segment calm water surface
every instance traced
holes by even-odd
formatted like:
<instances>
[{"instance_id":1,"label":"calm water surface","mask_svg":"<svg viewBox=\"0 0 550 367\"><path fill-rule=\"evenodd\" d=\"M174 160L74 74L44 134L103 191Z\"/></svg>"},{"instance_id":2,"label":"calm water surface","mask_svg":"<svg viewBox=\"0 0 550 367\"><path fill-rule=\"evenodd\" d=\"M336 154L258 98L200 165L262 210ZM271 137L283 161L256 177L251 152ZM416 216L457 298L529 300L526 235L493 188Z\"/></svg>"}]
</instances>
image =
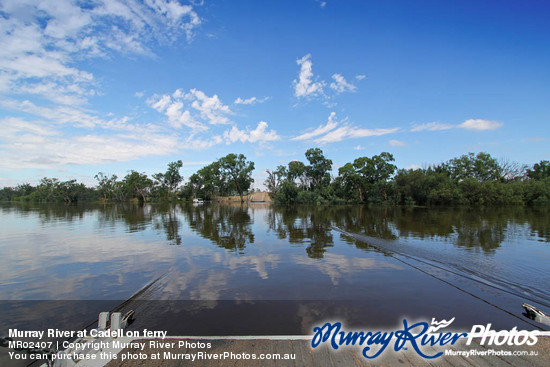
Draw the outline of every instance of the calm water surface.
<instances>
[{"instance_id":1,"label":"calm water surface","mask_svg":"<svg viewBox=\"0 0 550 367\"><path fill-rule=\"evenodd\" d=\"M136 300L155 304L142 307L150 327L171 328L176 310L178 320L184 320L188 328L171 330L181 335L194 333L310 333L312 327L328 319L344 321L355 326L376 325L397 325L403 317L426 320L457 317L457 326L488 322L510 328L517 325L530 329L543 326L526 319L522 314L521 302L527 302L550 311L550 211L523 208L476 209L376 208L347 206L277 208L264 203L246 206L194 205L91 205L87 206L21 205L2 205L0 209L0 307L4 310L0 323L23 326L27 321L47 323L69 309L80 309L78 317L93 318L97 308L85 306L86 302L103 301L112 306L130 298L141 289L150 285ZM250 329L229 327L230 320L248 320ZM204 319L210 320L211 326L205 327ZM36 313L38 304L46 309ZM69 301L65 305L53 301Z\"/></svg>"}]
</instances>

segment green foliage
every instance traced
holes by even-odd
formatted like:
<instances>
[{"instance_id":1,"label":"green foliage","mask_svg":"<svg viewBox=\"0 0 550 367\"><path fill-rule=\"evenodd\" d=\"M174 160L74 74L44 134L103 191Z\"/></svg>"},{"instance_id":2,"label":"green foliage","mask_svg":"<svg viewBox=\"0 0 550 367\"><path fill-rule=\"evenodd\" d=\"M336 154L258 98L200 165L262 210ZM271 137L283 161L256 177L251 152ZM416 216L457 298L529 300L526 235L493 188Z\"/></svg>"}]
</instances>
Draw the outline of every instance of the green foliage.
<instances>
[{"instance_id":1,"label":"green foliage","mask_svg":"<svg viewBox=\"0 0 550 367\"><path fill-rule=\"evenodd\" d=\"M305 168L306 175L310 181L310 189L314 190L330 184L330 172L332 168L332 160L325 158L321 149L317 148L312 148L307 150L305 154L308 161L309 161L310 165Z\"/></svg>"},{"instance_id":2,"label":"green foliage","mask_svg":"<svg viewBox=\"0 0 550 367\"><path fill-rule=\"evenodd\" d=\"M176 190L183 179L179 171L183 165L182 161L178 160L177 162L172 162L168 163L168 167L166 173L159 173L153 174L153 178L154 178L156 182L155 189L158 197L164 197L169 200L173 199L175 198Z\"/></svg>"},{"instance_id":3,"label":"green foliage","mask_svg":"<svg viewBox=\"0 0 550 367\"><path fill-rule=\"evenodd\" d=\"M251 176L254 169L254 162L246 161L246 157L242 154L237 155L232 153L218 160L219 164L220 172L224 182L227 183L230 190L235 191L240 197L242 202L244 202L243 195L247 192L254 181Z\"/></svg>"},{"instance_id":4,"label":"green foliage","mask_svg":"<svg viewBox=\"0 0 550 367\"><path fill-rule=\"evenodd\" d=\"M472 178L480 182L492 181L497 180L501 177L501 168L496 159L492 158L488 153L481 152L476 155L473 153L469 153L460 157L451 159L447 164L451 177L457 181L461 181L470 178Z\"/></svg>"},{"instance_id":5,"label":"green foliage","mask_svg":"<svg viewBox=\"0 0 550 367\"><path fill-rule=\"evenodd\" d=\"M276 204L383 203L403 205L459 205L474 206L513 205L550 206L550 162L543 160L528 169L525 165L504 160L497 161L487 153L469 153L426 169L398 170L390 153L385 152L369 157L360 157L340 167L338 176L331 180L332 160L325 157L321 149L313 148L306 151L307 165L299 161L290 161L287 166L280 165L273 171L267 170L268 177L264 183ZM169 163L166 172L152 175L154 181L145 174L132 170L120 181L116 175L109 176L101 172L96 175L97 187L89 188L75 180L61 181L56 178L45 177L35 187L27 183L0 189L0 201L57 202L74 203L80 201L100 200L121 202L131 199L144 201L200 197L208 200L220 195L224 196L238 194L242 198L251 188L254 164L241 154L229 154L195 172L182 187L183 177L179 172L183 165L181 160Z\"/></svg>"},{"instance_id":6,"label":"green foliage","mask_svg":"<svg viewBox=\"0 0 550 367\"><path fill-rule=\"evenodd\" d=\"M149 196L153 183L151 179L144 173L140 173L136 171L132 170L125 176L123 180L125 193L129 195L131 198L135 198L142 202L145 202Z\"/></svg>"},{"instance_id":7,"label":"green foliage","mask_svg":"<svg viewBox=\"0 0 550 367\"><path fill-rule=\"evenodd\" d=\"M394 159L391 153L383 152L379 155L375 155L371 158L367 157L361 157L354 160L353 164L348 163L339 169L339 174L342 178L344 184L352 186L357 189L359 197L359 202L365 202L364 198L365 192L371 199L371 201L388 201L388 191L391 186L387 184L389 179L394 173L397 167L391 163Z\"/></svg>"},{"instance_id":8,"label":"green foliage","mask_svg":"<svg viewBox=\"0 0 550 367\"><path fill-rule=\"evenodd\" d=\"M268 175L267 179L263 182L268 191L272 199L274 198L279 188L284 181L288 175L288 171L286 167L279 165L275 171L265 170Z\"/></svg>"},{"instance_id":9,"label":"green foliage","mask_svg":"<svg viewBox=\"0 0 550 367\"><path fill-rule=\"evenodd\" d=\"M104 173L100 172L94 177L98 182L97 190L100 194L103 200L105 201L108 199L114 199L116 195L117 187L117 176L113 175L110 177L106 176Z\"/></svg>"},{"instance_id":10,"label":"green foliage","mask_svg":"<svg viewBox=\"0 0 550 367\"><path fill-rule=\"evenodd\" d=\"M279 204L292 204L296 203L298 194L300 191L294 182L286 180L282 183L279 189L275 195L274 201Z\"/></svg>"},{"instance_id":11,"label":"green foliage","mask_svg":"<svg viewBox=\"0 0 550 367\"><path fill-rule=\"evenodd\" d=\"M543 180L549 178L550 178L550 162L546 160L543 160L538 163L535 164L532 169L527 170L527 176L532 179L535 180Z\"/></svg>"}]
</instances>

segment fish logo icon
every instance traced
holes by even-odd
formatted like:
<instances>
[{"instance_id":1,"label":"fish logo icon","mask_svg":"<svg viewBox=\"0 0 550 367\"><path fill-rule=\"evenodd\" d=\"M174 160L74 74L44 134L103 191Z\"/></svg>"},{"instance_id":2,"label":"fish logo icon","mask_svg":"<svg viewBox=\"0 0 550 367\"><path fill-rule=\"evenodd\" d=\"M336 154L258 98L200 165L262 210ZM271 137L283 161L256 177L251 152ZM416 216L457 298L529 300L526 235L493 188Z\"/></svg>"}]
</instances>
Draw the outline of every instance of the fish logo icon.
<instances>
[{"instance_id":1,"label":"fish logo icon","mask_svg":"<svg viewBox=\"0 0 550 367\"><path fill-rule=\"evenodd\" d=\"M429 327L427 332L430 333L434 333L441 329L448 327L455 319L455 317L454 317L448 321L446 320L442 320L438 322L435 318L432 318L431 326Z\"/></svg>"}]
</instances>

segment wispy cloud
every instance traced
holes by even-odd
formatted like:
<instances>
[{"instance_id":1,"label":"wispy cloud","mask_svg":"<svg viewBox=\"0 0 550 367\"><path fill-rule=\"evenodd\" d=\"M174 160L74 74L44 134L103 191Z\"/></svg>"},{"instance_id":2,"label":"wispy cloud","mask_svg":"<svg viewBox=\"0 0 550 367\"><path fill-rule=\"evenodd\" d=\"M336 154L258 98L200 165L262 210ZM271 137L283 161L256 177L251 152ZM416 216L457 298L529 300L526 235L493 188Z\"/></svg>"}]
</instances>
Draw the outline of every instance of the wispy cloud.
<instances>
[{"instance_id":1,"label":"wispy cloud","mask_svg":"<svg viewBox=\"0 0 550 367\"><path fill-rule=\"evenodd\" d=\"M321 144L326 143L331 143L341 141L346 139L363 137L378 136L397 132L400 128L379 129L367 129L354 126L353 125L336 121L336 116L335 112L331 112L327 122L325 125L321 125L312 131L304 133L296 137L292 138L292 140L312 140L317 143Z\"/></svg>"},{"instance_id":2,"label":"wispy cloud","mask_svg":"<svg viewBox=\"0 0 550 367\"><path fill-rule=\"evenodd\" d=\"M416 125L411 128L411 132L426 131L424 130L432 131L447 130L459 128L469 130L483 131L484 130L495 130L504 125L500 122L481 119L469 119L457 125L449 124L445 124L437 122L424 123L420 125Z\"/></svg>"},{"instance_id":3,"label":"wispy cloud","mask_svg":"<svg viewBox=\"0 0 550 367\"><path fill-rule=\"evenodd\" d=\"M254 105L254 104L266 102L268 99L269 101L269 97L258 98L256 97L252 97L245 99L238 97L234 102L234 104L250 105Z\"/></svg>"},{"instance_id":4,"label":"wispy cloud","mask_svg":"<svg viewBox=\"0 0 550 367\"><path fill-rule=\"evenodd\" d=\"M357 87L346 81L346 79L340 74L333 74L332 77L334 81L330 84L330 88L334 90L339 94L344 92L349 91L351 92L356 91Z\"/></svg>"},{"instance_id":5,"label":"wispy cloud","mask_svg":"<svg viewBox=\"0 0 550 367\"><path fill-rule=\"evenodd\" d=\"M391 146L406 146L407 144L405 142L397 140L392 139L392 140L389 141L389 142Z\"/></svg>"},{"instance_id":6,"label":"wispy cloud","mask_svg":"<svg viewBox=\"0 0 550 367\"><path fill-rule=\"evenodd\" d=\"M4 0L0 5L0 42L2 49L0 56L0 107L20 117L6 117L1 120L3 133L0 139L3 151L0 166L5 169L36 168L50 169L70 164L97 164L116 161L124 161L152 155L166 154L175 151L179 145L179 137L157 125L149 123L138 123L125 116L102 115L88 107L90 98L100 94L101 86L92 73L82 67L80 61L98 58L108 58L116 54L153 56L152 47L160 43L170 43L184 36L189 42L201 21L195 10L196 6L184 5L174 0L153 0L147 1L127 0L69 1ZM172 124L191 124L176 105L166 105L166 111Z\"/></svg>"},{"instance_id":7,"label":"wispy cloud","mask_svg":"<svg viewBox=\"0 0 550 367\"><path fill-rule=\"evenodd\" d=\"M480 119L468 119L456 127L461 128L469 130L476 130L480 131L487 130L494 130L500 128L503 124L499 122Z\"/></svg>"},{"instance_id":8,"label":"wispy cloud","mask_svg":"<svg viewBox=\"0 0 550 367\"><path fill-rule=\"evenodd\" d=\"M83 3L65 0L56 2L24 0L5 0L0 6L2 17L0 24L0 41L2 48L0 55L0 67L3 71L0 79L0 93L39 95L57 104L74 105L84 104L88 97L96 93L95 81L92 73L74 67L74 61L84 58L104 57L113 52L152 55L148 45L150 41L170 42L183 32L188 39L192 38L194 31L202 22L192 6L180 4L173 0L155 0L144 2L133 0L124 1L104 0Z\"/></svg>"},{"instance_id":9,"label":"wispy cloud","mask_svg":"<svg viewBox=\"0 0 550 367\"><path fill-rule=\"evenodd\" d=\"M437 122L429 122L431 123L426 123L419 125L414 126L414 127L410 130L414 132L427 130L430 131L447 130L455 128L455 126L453 125L448 124L444 124Z\"/></svg>"},{"instance_id":10,"label":"wispy cloud","mask_svg":"<svg viewBox=\"0 0 550 367\"><path fill-rule=\"evenodd\" d=\"M0 168L11 170L26 168L50 169L65 165L90 164L99 164L117 161L125 161L152 155L162 155L175 151L178 146L178 139L174 136L158 132L154 126L135 126L130 130L122 131L109 135L89 133L68 137L53 123L45 121L27 121L20 118L3 118L0 123L3 127L3 136L5 140L3 144L3 158L0 162Z\"/></svg>"},{"instance_id":11,"label":"wispy cloud","mask_svg":"<svg viewBox=\"0 0 550 367\"><path fill-rule=\"evenodd\" d=\"M318 127L312 131L302 134L296 137L292 138L292 140L309 140L320 135L322 135L334 129L338 126L338 122L335 119L336 115L335 111L330 113L327 123Z\"/></svg>"},{"instance_id":12,"label":"wispy cloud","mask_svg":"<svg viewBox=\"0 0 550 367\"><path fill-rule=\"evenodd\" d=\"M379 136L389 134L399 131L399 128L389 128L383 129L379 128L375 129L370 129L360 128L350 125L346 125L341 127L330 132L324 136L314 140L315 142L320 143L331 143L341 141L346 139L355 138L359 138L375 136Z\"/></svg>"}]
</instances>

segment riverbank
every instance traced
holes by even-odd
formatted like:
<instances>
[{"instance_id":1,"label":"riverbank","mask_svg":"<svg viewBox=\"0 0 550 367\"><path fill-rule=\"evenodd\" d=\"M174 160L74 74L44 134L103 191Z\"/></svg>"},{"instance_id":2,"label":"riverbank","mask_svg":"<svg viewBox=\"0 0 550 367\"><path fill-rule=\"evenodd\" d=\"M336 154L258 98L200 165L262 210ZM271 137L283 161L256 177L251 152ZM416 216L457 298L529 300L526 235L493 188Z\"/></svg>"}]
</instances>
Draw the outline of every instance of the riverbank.
<instances>
[{"instance_id":1,"label":"riverbank","mask_svg":"<svg viewBox=\"0 0 550 367\"><path fill-rule=\"evenodd\" d=\"M268 192L253 192L242 197L244 201L249 203L260 202L264 202L268 203L273 202ZM238 196L231 196L217 197L215 200L221 203L226 203L241 202L241 198L237 195Z\"/></svg>"}]
</instances>

